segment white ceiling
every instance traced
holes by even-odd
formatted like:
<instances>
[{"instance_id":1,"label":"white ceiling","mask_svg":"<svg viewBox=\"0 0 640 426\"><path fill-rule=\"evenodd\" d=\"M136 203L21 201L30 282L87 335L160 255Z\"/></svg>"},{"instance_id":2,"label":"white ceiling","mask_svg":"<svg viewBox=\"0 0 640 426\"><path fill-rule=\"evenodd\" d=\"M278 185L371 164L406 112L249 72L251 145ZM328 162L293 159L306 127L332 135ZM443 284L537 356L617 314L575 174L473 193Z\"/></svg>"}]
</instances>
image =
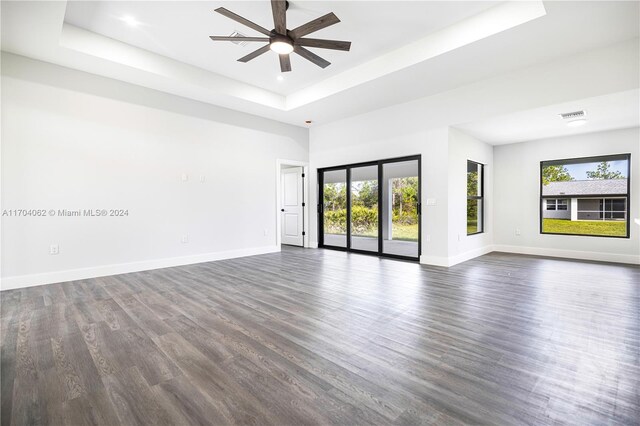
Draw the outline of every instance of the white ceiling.
<instances>
[{"instance_id":1,"label":"white ceiling","mask_svg":"<svg viewBox=\"0 0 640 426\"><path fill-rule=\"evenodd\" d=\"M565 136L640 126L640 89L627 91L528 110L488 119L454 126L468 134L493 145L499 145L554 137ZM585 110L587 123L579 127L569 127L559 114L571 112Z\"/></svg>"},{"instance_id":2,"label":"white ceiling","mask_svg":"<svg viewBox=\"0 0 640 426\"><path fill-rule=\"evenodd\" d=\"M289 15L289 28L333 10L343 22L318 32L314 36L349 40L354 43L352 53L315 50L334 64L323 70L303 60L293 61L293 70L281 84L274 78L279 74L277 60L268 53L245 65L235 60L252 50L223 42L215 43L208 40L207 35L225 35L236 29L253 36L249 30L211 11L221 5L271 29L268 1L198 2L122 2L8 1L2 0L2 50L197 100L301 126L307 118L320 124L451 90L517 70L605 47L639 37L639 1L543 2L499 2L450 3L421 1L293 1ZM137 29L130 29L113 16L132 15L144 24Z\"/></svg>"},{"instance_id":3,"label":"white ceiling","mask_svg":"<svg viewBox=\"0 0 640 426\"><path fill-rule=\"evenodd\" d=\"M224 7L268 29L273 29L270 1L231 1L221 2L199 1L74 1L67 4L65 18L67 23L188 64L284 95L318 82L425 36L435 31L474 15L498 3L494 1L419 2L415 1L378 1L373 3L358 1L316 1L292 0L287 15L287 28L291 29L333 11L342 22L311 34L307 37L352 41L351 52L308 48L332 63L328 68L322 69L297 55L292 55L292 72L284 74L281 82L276 79L280 72L277 54L269 52L247 63L241 63L236 60L263 46L258 42L242 46L227 42L211 42L209 35L230 35L234 30L251 37L263 35L213 11L217 7ZM120 19L125 16L131 16L142 24L133 28Z\"/></svg>"}]
</instances>

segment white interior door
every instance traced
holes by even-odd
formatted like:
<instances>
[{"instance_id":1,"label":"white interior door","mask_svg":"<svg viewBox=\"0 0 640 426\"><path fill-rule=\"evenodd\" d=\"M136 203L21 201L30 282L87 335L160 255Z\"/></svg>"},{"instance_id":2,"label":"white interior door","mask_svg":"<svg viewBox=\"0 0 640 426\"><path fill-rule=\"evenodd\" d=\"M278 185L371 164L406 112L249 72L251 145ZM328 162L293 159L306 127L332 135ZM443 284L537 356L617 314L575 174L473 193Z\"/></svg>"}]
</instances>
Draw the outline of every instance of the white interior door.
<instances>
[{"instance_id":1,"label":"white interior door","mask_svg":"<svg viewBox=\"0 0 640 426\"><path fill-rule=\"evenodd\" d=\"M303 232L304 228L303 211L303 167L293 167L291 168L282 169L281 174L281 230L281 243L290 245L303 246Z\"/></svg>"}]
</instances>

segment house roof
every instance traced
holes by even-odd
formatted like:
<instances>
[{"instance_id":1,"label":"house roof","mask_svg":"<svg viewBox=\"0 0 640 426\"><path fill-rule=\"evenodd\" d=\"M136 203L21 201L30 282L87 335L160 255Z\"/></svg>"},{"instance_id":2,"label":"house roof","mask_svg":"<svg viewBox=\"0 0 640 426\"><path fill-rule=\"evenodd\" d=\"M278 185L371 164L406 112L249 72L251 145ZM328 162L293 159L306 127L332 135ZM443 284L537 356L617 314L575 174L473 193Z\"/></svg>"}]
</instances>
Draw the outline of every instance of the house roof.
<instances>
[{"instance_id":1,"label":"house roof","mask_svg":"<svg viewBox=\"0 0 640 426\"><path fill-rule=\"evenodd\" d=\"M556 182L551 182L543 187L543 196L556 195L564 195L568 196L577 195L602 195L627 194L627 179L609 179L607 180L580 180Z\"/></svg>"}]
</instances>

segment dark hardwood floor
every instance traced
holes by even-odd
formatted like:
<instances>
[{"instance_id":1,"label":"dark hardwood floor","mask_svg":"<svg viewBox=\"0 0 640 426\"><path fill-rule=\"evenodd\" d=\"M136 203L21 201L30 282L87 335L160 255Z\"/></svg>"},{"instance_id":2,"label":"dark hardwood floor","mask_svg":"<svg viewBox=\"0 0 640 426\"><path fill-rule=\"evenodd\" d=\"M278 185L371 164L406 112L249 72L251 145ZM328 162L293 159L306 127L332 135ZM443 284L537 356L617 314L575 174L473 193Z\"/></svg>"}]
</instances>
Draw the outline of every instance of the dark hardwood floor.
<instances>
[{"instance_id":1,"label":"dark hardwood floor","mask_svg":"<svg viewBox=\"0 0 640 426\"><path fill-rule=\"evenodd\" d=\"M640 424L640 267L549 259L495 253L446 269L325 250L286 249L280 253L2 292L1 425L166 424L258 424L263 425L356 424Z\"/></svg>"}]
</instances>

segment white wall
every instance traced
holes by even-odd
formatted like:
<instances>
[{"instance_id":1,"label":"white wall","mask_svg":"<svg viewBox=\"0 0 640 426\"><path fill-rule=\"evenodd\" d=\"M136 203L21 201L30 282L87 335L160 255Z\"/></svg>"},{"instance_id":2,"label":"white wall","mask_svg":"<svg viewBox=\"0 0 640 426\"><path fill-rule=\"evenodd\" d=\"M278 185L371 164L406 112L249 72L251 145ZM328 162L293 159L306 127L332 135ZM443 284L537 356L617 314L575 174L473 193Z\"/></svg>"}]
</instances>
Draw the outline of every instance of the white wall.
<instances>
[{"instance_id":1,"label":"white wall","mask_svg":"<svg viewBox=\"0 0 640 426\"><path fill-rule=\"evenodd\" d=\"M470 159L488 164L487 203L491 212L491 185L492 147L455 129L443 128L418 130L412 127L399 125L402 118L401 114L382 121L372 121L368 115L361 116L357 126L323 126L310 131L310 158L314 203L317 203L317 168L334 166L420 154L422 158L422 250L421 263L448 266L490 251L491 237L491 218L486 232L482 235L466 236L466 161ZM317 245L317 217L312 214L310 228L312 241ZM436 199L436 206L427 206L427 198ZM398 130L394 135L383 130L387 127ZM462 235L459 242L457 234ZM368 134L363 138L362 133Z\"/></svg>"},{"instance_id":2,"label":"white wall","mask_svg":"<svg viewBox=\"0 0 640 426\"><path fill-rule=\"evenodd\" d=\"M307 130L165 94L120 82L8 54L2 54L2 209L128 209L129 217L2 217L2 266L3 288L31 285L195 262L276 250L276 159L308 161L308 134ZM59 244L60 254L49 255L49 244ZM186 234L189 240L185 245L180 239ZM188 174L188 181L182 182L182 174Z\"/></svg>"},{"instance_id":3,"label":"white wall","mask_svg":"<svg viewBox=\"0 0 640 426\"><path fill-rule=\"evenodd\" d=\"M405 133L406 127L396 126L397 132L392 135L387 132L381 132L379 138L372 135L372 127L394 126L395 120L384 122L373 122L368 120L366 115L358 125L347 128L340 126L324 126L310 129L310 145L311 187L312 203L317 204L317 168L422 154L422 160L422 246L422 254L428 263L445 263L447 256L446 242L447 238L447 187L433 184L447 174L448 138L448 128L442 128L427 130L410 129ZM310 220L311 241L317 244L317 215L311 215ZM434 198L438 201L436 206L426 206L426 198ZM360 128L366 129L367 136L363 138Z\"/></svg>"},{"instance_id":4,"label":"white wall","mask_svg":"<svg viewBox=\"0 0 640 426\"><path fill-rule=\"evenodd\" d=\"M448 265L466 257L462 253L480 252L491 243L491 232L457 242L460 223L459 217L450 232L448 198L450 194L447 180L450 157L449 126L525 110L637 88L638 84L638 38L626 42L516 71L414 101L381 109L335 122L310 128L310 143L311 186L317 193L316 168L416 154L422 154L422 174L424 189L422 195L424 223L422 229L423 252L422 261L429 264ZM489 148L477 140L465 147L465 142L473 139L455 136L455 130L452 162L457 148L488 158ZM310 223L311 241L317 243L317 220L312 214ZM426 198L437 198L437 206L426 206ZM459 199L450 208L461 212ZM453 245L450 236L456 236ZM455 170L453 175L461 177Z\"/></svg>"},{"instance_id":5,"label":"white wall","mask_svg":"<svg viewBox=\"0 0 640 426\"><path fill-rule=\"evenodd\" d=\"M494 147L495 173L494 189L495 193L494 228L495 249L499 250L535 254L632 263L640 263L640 228L632 222L629 239L557 235L542 235L539 231L540 204L539 199L539 173L540 161L624 153L631 153L632 164L631 177L631 217L640 217L640 129L628 129L541 140L498 146ZM515 235L516 227L522 231L520 236Z\"/></svg>"},{"instance_id":6,"label":"white wall","mask_svg":"<svg viewBox=\"0 0 640 426\"><path fill-rule=\"evenodd\" d=\"M494 168L493 159L493 146L480 141L454 128L450 128L449 135L449 169L448 178L449 194L448 198L449 202L448 210L449 222L448 254L450 264L458 263L491 251L493 242L493 172ZM467 236L466 221L467 183L467 160L471 160L485 165L484 170L484 233Z\"/></svg>"}]
</instances>

